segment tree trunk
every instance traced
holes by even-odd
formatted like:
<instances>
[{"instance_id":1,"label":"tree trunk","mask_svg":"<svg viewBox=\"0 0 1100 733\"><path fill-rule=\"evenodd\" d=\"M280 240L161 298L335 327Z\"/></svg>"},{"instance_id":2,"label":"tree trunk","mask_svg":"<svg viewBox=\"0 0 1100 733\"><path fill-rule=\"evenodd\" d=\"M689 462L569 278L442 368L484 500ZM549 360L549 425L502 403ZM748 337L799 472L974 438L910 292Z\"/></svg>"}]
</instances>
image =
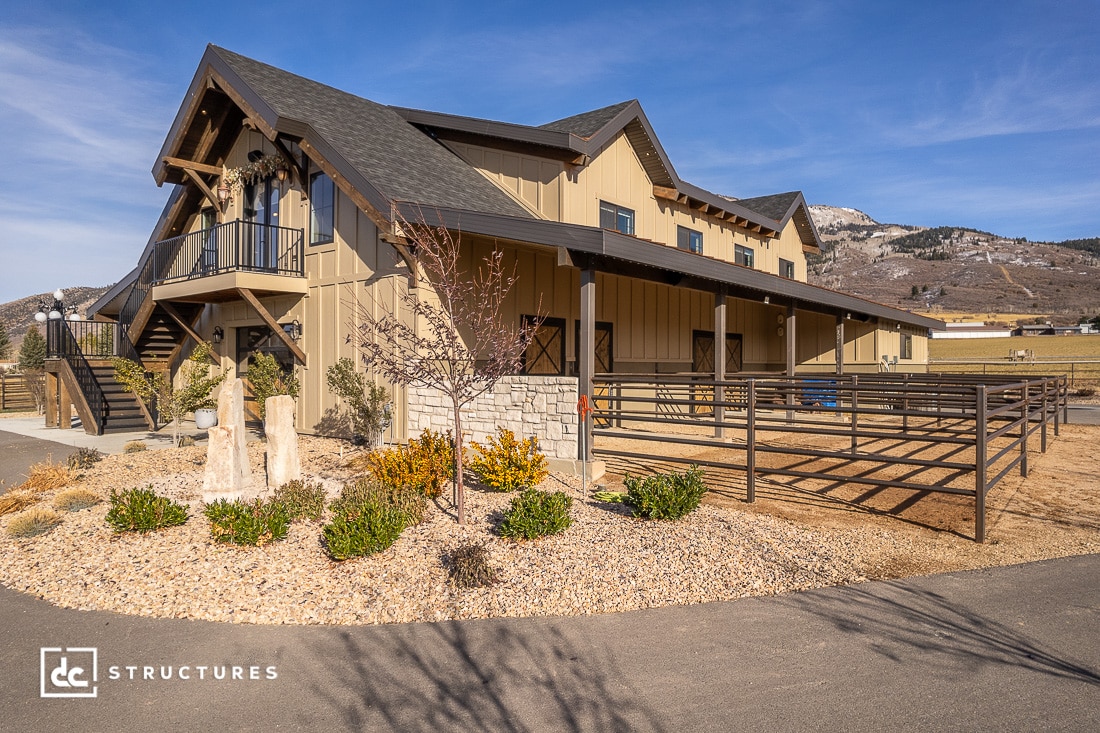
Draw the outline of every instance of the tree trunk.
<instances>
[{"instance_id":1,"label":"tree trunk","mask_svg":"<svg viewBox=\"0 0 1100 733\"><path fill-rule=\"evenodd\" d=\"M463 446L461 414L461 406L457 400L453 400L455 432L455 478L454 501L456 508L457 520L459 524L465 524L464 505L463 460Z\"/></svg>"}]
</instances>

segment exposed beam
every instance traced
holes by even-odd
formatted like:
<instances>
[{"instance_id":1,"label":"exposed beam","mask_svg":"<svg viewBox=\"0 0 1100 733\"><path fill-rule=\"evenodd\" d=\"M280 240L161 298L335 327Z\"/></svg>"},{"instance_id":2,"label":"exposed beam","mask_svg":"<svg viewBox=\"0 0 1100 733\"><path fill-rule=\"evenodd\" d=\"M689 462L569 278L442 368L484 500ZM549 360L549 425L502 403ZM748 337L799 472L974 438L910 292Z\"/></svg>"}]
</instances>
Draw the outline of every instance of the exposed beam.
<instances>
[{"instance_id":1,"label":"exposed beam","mask_svg":"<svg viewBox=\"0 0 1100 733\"><path fill-rule=\"evenodd\" d=\"M203 194L220 213L224 210L224 203L218 200L217 196L209 187L196 171L189 168L182 168L183 171Z\"/></svg>"},{"instance_id":2,"label":"exposed beam","mask_svg":"<svg viewBox=\"0 0 1100 733\"><path fill-rule=\"evenodd\" d=\"M165 157L163 160L166 165L182 169L186 171L189 170L201 173L220 176L223 172L221 167L196 162L172 157Z\"/></svg>"},{"instance_id":3,"label":"exposed beam","mask_svg":"<svg viewBox=\"0 0 1100 733\"><path fill-rule=\"evenodd\" d=\"M333 180L337 187L355 203L379 229L381 233L389 234L394 232L394 226L381 212L377 210L355 186L321 155L319 151L307 140L303 138L298 145L314 163Z\"/></svg>"},{"instance_id":4,"label":"exposed beam","mask_svg":"<svg viewBox=\"0 0 1100 733\"><path fill-rule=\"evenodd\" d=\"M193 330L192 324L188 323L169 301L160 301L159 303L162 309L184 330L187 335L197 343L201 343L205 340Z\"/></svg>"},{"instance_id":5,"label":"exposed beam","mask_svg":"<svg viewBox=\"0 0 1100 733\"><path fill-rule=\"evenodd\" d=\"M288 348L304 367L307 361L306 355L294 340L290 338L277 321L252 292L246 288L236 288L237 292L247 301L265 323Z\"/></svg>"},{"instance_id":6,"label":"exposed beam","mask_svg":"<svg viewBox=\"0 0 1100 733\"><path fill-rule=\"evenodd\" d=\"M657 185L653 185L653 192L655 197L669 200L676 201L678 197L678 193L676 189Z\"/></svg>"},{"instance_id":7,"label":"exposed beam","mask_svg":"<svg viewBox=\"0 0 1100 733\"><path fill-rule=\"evenodd\" d=\"M409 274L409 285L410 289L417 289L419 280L418 273L418 263L412 247L406 242L398 238L387 235L384 235L379 238L392 246L407 266Z\"/></svg>"}]
</instances>

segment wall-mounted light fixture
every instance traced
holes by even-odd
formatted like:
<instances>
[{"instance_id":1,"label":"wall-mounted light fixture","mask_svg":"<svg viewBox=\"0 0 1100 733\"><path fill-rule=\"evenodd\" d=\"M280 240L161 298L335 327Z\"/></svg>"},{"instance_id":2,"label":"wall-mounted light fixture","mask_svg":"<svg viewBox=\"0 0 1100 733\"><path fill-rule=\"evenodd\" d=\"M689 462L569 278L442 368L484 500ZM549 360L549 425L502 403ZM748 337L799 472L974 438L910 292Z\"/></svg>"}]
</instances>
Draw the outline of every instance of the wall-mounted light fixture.
<instances>
[{"instance_id":1,"label":"wall-mounted light fixture","mask_svg":"<svg viewBox=\"0 0 1100 733\"><path fill-rule=\"evenodd\" d=\"M765 296L764 299L764 304L770 304L770 296Z\"/></svg>"},{"instance_id":2,"label":"wall-mounted light fixture","mask_svg":"<svg viewBox=\"0 0 1100 733\"><path fill-rule=\"evenodd\" d=\"M297 341L301 338L302 332L302 327L300 322L296 319L290 323L281 325L284 331L293 341Z\"/></svg>"},{"instance_id":3,"label":"wall-mounted light fixture","mask_svg":"<svg viewBox=\"0 0 1100 733\"><path fill-rule=\"evenodd\" d=\"M212 332L212 340L214 344L218 344L222 343L224 336L224 329L220 326L215 326Z\"/></svg>"}]
</instances>

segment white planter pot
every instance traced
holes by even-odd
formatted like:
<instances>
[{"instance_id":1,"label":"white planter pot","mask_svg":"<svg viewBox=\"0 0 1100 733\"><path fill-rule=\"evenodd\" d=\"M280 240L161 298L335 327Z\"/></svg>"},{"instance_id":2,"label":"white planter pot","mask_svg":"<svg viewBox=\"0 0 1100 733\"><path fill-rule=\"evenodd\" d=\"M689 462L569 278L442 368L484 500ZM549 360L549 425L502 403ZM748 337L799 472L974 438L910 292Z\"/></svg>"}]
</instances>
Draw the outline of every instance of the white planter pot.
<instances>
[{"instance_id":1,"label":"white planter pot","mask_svg":"<svg viewBox=\"0 0 1100 733\"><path fill-rule=\"evenodd\" d=\"M217 412L215 409L203 408L195 411L194 414L196 427L201 430L206 430L217 425Z\"/></svg>"}]
</instances>

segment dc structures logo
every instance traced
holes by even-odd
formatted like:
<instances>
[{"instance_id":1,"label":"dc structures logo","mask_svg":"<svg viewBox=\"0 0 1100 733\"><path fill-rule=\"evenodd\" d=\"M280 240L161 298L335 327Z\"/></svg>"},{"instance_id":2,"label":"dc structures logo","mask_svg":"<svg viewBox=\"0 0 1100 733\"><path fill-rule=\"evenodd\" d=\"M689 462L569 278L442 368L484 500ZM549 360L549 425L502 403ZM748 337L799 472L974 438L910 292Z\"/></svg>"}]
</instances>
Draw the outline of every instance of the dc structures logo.
<instances>
[{"instance_id":1,"label":"dc structures logo","mask_svg":"<svg viewBox=\"0 0 1100 733\"><path fill-rule=\"evenodd\" d=\"M98 655L96 648L44 648L40 649L40 698L68 698L97 697L98 685L98 673L97 669Z\"/></svg>"}]
</instances>

